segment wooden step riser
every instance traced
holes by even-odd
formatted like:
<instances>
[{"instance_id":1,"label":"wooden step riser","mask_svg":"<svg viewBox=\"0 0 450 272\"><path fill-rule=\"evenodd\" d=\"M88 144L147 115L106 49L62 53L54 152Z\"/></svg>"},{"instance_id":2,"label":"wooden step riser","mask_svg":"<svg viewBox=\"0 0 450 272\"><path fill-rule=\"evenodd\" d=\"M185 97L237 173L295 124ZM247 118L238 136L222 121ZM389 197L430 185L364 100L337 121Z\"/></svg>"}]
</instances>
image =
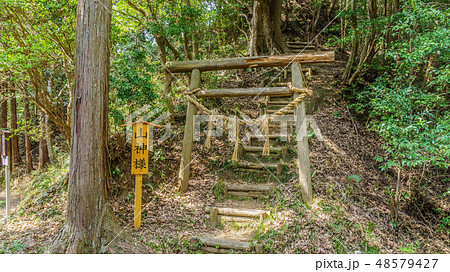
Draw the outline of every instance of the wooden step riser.
<instances>
[{"instance_id":1,"label":"wooden step riser","mask_svg":"<svg viewBox=\"0 0 450 272\"><path fill-rule=\"evenodd\" d=\"M220 215L230 216L245 217L251 217L258 218L261 216L265 217L269 215L271 213L268 211L263 210L245 209L228 208L212 207L206 207L205 209L205 213L210 214L212 210L217 210L217 214Z\"/></svg>"},{"instance_id":2,"label":"wooden step riser","mask_svg":"<svg viewBox=\"0 0 450 272\"><path fill-rule=\"evenodd\" d=\"M277 147L279 148L280 145L286 145L286 144L291 142L292 138L291 135L286 135L288 136L279 136L276 138L269 139L269 145L276 148ZM250 140L249 141L249 145L252 146L258 146L260 147L264 145L266 141L266 137L257 137L259 138L254 138Z\"/></svg>"},{"instance_id":3,"label":"wooden step riser","mask_svg":"<svg viewBox=\"0 0 450 272\"><path fill-rule=\"evenodd\" d=\"M239 162L237 163L238 167L246 169L259 170L265 171L270 170L276 170L277 175L281 175L285 165L280 163L281 164L271 164L251 163L245 163Z\"/></svg>"},{"instance_id":4,"label":"wooden step riser","mask_svg":"<svg viewBox=\"0 0 450 272\"><path fill-rule=\"evenodd\" d=\"M239 197L257 198L268 193L269 192L261 191L228 191L227 194L232 196Z\"/></svg>"},{"instance_id":5,"label":"wooden step riser","mask_svg":"<svg viewBox=\"0 0 450 272\"><path fill-rule=\"evenodd\" d=\"M215 227L217 226L219 222L222 223L237 223L250 224L254 224L259 222L260 218L242 217L232 216L218 215L216 219L215 220L217 221L212 221L211 218L212 218L211 215L205 215L205 218L210 221L212 226Z\"/></svg>"},{"instance_id":6,"label":"wooden step riser","mask_svg":"<svg viewBox=\"0 0 450 272\"><path fill-rule=\"evenodd\" d=\"M274 189L275 187L274 185L254 184L227 184L226 187L228 191L249 191L264 192L268 192Z\"/></svg>"},{"instance_id":7,"label":"wooden step riser","mask_svg":"<svg viewBox=\"0 0 450 272\"><path fill-rule=\"evenodd\" d=\"M253 245L253 244L249 242L230 240L218 239L203 237L191 237L191 244L196 245L200 244L203 246L199 247L203 250L207 250L209 254L210 253L229 253L230 250L241 251L254 251L257 253L262 253L262 249L263 249L262 245L258 244Z\"/></svg>"},{"instance_id":8,"label":"wooden step riser","mask_svg":"<svg viewBox=\"0 0 450 272\"><path fill-rule=\"evenodd\" d=\"M284 115L294 115L295 113L295 111L293 110L289 110L287 111L286 111ZM271 114L277 112L277 109L268 109L267 112L269 114Z\"/></svg>"}]
</instances>

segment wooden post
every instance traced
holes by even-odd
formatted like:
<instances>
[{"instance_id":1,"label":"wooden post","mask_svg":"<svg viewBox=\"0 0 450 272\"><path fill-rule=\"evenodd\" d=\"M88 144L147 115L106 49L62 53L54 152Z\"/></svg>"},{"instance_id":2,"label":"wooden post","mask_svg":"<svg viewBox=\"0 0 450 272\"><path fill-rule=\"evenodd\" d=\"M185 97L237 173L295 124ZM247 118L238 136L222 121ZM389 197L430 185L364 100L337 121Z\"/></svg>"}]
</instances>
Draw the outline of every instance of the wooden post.
<instances>
[{"instance_id":1,"label":"wooden post","mask_svg":"<svg viewBox=\"0 0 450 272\"><path fill-rule=\"evenodd\" d=\"M297 149L298 157L299 180L302 192L302 196L304 201L309 205L312 201L312 189L310 169L310 163L308 142L307 131L307 127L305 107L305 103L304 101L299 105L295 109L296 125ZM301 68L297 62L293 62L291 66L292 76L292 83L294 87L301 88L305 88L303 78L301 71ZM294 96L295 99L298 95L297 93Z\"/></svg>"},{"instance_id":2,"label":"wooden post","mask_svg":"<svg viewBox=\"0 0 450 272\"><path fill-rule=\"evenodd\" d=\"M179 190L183 193L187 191L190 172L190 166L192 155L193 142L194 126L194 118L197 112L197 106L194 104L188 101L188 105L187 109L185 127L182 152L180 166L178 181L179 186ZM194 69L192 72L190 87L190 90L192 90L200 87L201 83L201 74L198 69Z\"/></svg>"},{"instance_id":3,"label":"wooden post","mask_svg":"<svg viewBox=\"0 0 450 272\"><path fill-rule=\"evenodd\" d=\"M141 224L141 211L142 189L142 174L148 174L148 163L149 141L149 123L143 121L133 122L132 147L132 155L131 174L135 174L135 190L134 213L134 227L139 228Z\"/></svg>"},{"instance_id":4,"label":"wooden post","mask_svg":"<svg viewBox=\"0 0 450 272\"><path fill-rule=\"evenodd\" d=\"M134 226L136 229L140 227L141 223L141 210L142 190L142 175L140 174L136 174L135 177L135 192L134 211Z\"/></svg>"}]
</instances>

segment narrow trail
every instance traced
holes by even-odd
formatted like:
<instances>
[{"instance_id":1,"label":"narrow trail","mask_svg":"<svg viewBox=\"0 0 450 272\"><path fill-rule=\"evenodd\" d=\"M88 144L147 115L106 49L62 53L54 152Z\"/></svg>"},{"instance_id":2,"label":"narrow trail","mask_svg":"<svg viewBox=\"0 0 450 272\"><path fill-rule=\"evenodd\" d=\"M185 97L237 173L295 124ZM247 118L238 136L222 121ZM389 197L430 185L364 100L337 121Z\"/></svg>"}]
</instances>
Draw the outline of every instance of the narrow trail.
<instances>
[{"instance_id":1,"label":"narrow trail","mask_svg":"<svg viewBox=\"0 0 450 272\"><path fill-rule=\"evenodd\" d=\"M6 214L6 191L2 191L4 192L0 192L0 220L2 220L5 218ZM11 198L11 212L13 212L17 207L20 203L21 199L20 200L20 195L13 192L12 191Z\"/></svg>"}]
</instances>

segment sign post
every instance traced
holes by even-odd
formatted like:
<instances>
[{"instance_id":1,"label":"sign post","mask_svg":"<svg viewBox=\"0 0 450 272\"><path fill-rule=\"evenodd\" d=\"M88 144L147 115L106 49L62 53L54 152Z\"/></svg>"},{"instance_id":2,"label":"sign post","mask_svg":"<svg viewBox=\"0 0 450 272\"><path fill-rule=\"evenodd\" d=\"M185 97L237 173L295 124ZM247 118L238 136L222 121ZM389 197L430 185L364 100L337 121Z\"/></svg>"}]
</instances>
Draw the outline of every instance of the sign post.
<instances>
[{"instance_id":1,"label":"sign post","mask_svg":"<svg viewBox=\"0 0 450 272\"><path fill-rule=\"evenodd\" d=\"M132 155L131 174L135 174L135 192L134 215L134 224L135 228L139 228L141 224L141 211L142 189L142 174L148 174L149 131L149 123L142 121L138 121L133 123L132 148Z\"/></svg>"},{"instance_id":2,"label":"sign post","mask_svg":"<svg viewBox=\"0 0 450 272\"><path fill-rule=\"evenodd\" d=\"M11 199L10 195L11 193L10 187L11 171L11 164L10 160L11 152L11 147L10 140L11 132L7 131L1 131L1 139L0 147L2 163L5 167L5 176L6 198L6 218L8 219L10 215Z\"/></svg>"}]
</instances>

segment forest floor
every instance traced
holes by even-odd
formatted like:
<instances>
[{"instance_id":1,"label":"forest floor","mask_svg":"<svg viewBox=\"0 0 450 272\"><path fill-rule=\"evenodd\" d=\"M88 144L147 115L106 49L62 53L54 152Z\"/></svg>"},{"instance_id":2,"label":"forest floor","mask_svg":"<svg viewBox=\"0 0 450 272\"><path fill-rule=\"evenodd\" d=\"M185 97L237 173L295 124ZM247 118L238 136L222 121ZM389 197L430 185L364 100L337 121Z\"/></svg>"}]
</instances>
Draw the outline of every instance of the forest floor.
<instances>
[{"instance_id":1,"label":"forest floor","mask_svg":"<svg viewBox=\"0 0 450 272\"><path fill-rule=\"evenodd\" d=\"M248 229L238 229L231 235L252 235L255 241L262 243L267 253L353 253L357 251L364 253L450 253L450 234L436 225L440 213L450 214L448 189L446 184L431 184L419 192L416 185L409 183L404 187L407 196L401 203L398 223L392 221L392 189L395 173L380 171L381 164L373 159L376 155L385 156L380 139L354 117L343 99L338 76L345 66L345 57L338 54L335 64L313 65L313 75L308 81L309 87L315 91L308 108L320 128L323 140L313 136L309 140L314 203L308 208L299 199L298 178L294 168L279 180L270 175L255 176L243 175L234 169L230 162L233 146L226 136L213 139L212 149L204 148L203 141L194 143L192 169L188 192L181 196L176 183L183 138L182 128L184 124L183 103L178 106L180 114L174 117L176 126L170 139L154 146L149 175L144 177L143 184L142 228L133 230L133 216L134 180L130 173L130 147L123 134L117 133L110 139L111 173L111 200L118 220L127 233L146 248L143 253L193 253L198 252L196 247L190 244L189 238L198 234L216 232L205 218L205 206L231 205L232 199L222 197L212 190L215 185L228 180L241 181L258 179L282 185L274 195L262 200L257 208L269 209L272 215L264 221ZM0 221L0 253L43 253L63 225L67 190L66 180L68 167L67 155L62 157L45 173L36 172L15 184L30 184L32 189L23 190L25 199L15 212L10 222ZM255 117L258 111L258 102L243 98L212 102L223 111L231 113L238 108L242 112ZM254 72L248 76L236 71L225 85L235 87L261 84L262 79ZM156 131L158 137L165 131Z\"/></svg>"}]
</instances>

